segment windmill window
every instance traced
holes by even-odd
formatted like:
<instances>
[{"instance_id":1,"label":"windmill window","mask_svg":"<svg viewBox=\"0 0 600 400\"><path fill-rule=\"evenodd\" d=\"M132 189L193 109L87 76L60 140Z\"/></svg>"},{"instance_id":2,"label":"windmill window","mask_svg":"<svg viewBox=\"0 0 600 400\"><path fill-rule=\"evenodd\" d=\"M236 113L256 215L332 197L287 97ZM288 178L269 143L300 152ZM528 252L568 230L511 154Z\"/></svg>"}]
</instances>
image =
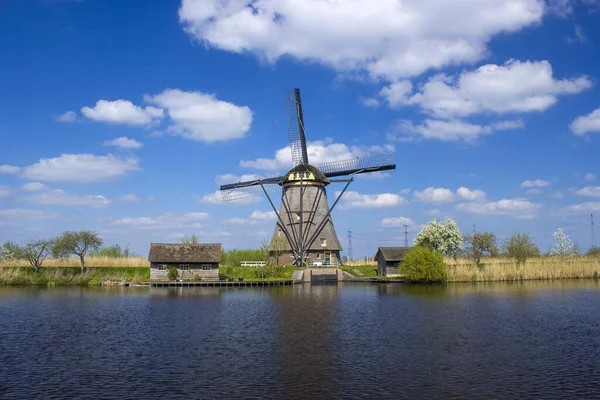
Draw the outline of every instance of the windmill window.
<instances>
[{"instance_id":1,"label":"windmill window","mask_svg":"<svg viewBox=\"0 0 600 400\"><path fill-rule=\"evenodd\" d=\"M321 245L322 246L324 247L327 246L327 242L325 238L322 238L320 239Z\"/></svg>"},{"instance_id":2,"label":"windmill window","mask_svg":"<svg viewBox=\"0 0 600 400\"><path fill-rule=\"evenodd\" d=\"M293 177L294 175L294 179L297 179L297 173L294 173Z\"/></svg>"},{"instance_id":3,"label":"windmill window","mask_svg":"<svg viewBox=\"0 0 600 400\"><path fill-rule=\"evenodd\" d=\"M299 221L300 219L300 214L298 214L300 213L296 214L296 220Z\"/></svg>"},{"instance_id":4,"label":"windmill window","mask_svg":"<svg viewBox=\"0 0 600 400\"><path fill-rule=\"evenodd\" d=\"M281 237L282 231L280 228L278 231L278 237Z\"/></svg>"},{"instance_id":5,"label":"windmill window","mask_svg":"<svg viewBox=\"0 0 600 400\"><path fill-rule=\"evenodd\" d=\"M321 254L319 253L317 253L316 256L317 259L321 259Z\"/></svg>"}]
</instances>

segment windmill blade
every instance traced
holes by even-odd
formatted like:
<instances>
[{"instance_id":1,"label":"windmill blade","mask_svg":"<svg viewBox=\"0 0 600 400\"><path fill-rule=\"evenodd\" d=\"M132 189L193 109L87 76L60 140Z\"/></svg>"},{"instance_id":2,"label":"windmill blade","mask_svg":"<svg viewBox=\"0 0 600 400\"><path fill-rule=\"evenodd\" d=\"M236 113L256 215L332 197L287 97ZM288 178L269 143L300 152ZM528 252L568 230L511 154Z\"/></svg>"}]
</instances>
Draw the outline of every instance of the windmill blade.
<instances>
[{"instance_id":1,"label":"windmill blade","mask_svg":"<svg viewBox=\"0 0 600 400\"><path fill-rule=\"evenodd\" d=\"M286 178L282 176L276 177L235 183L223 185L220 186L222 197L224 202L246 199L254 197L260 197L264 194L263 189L270 193L275 193L281 191L279 184Z\"/></svg>"},{"instance_id":2,"label":"windmill blade","mask_svg":"<svg viewBox=\"0 0 600 400\"><path fill-rule=\"evenodd\" d=\"M301 164L308 165L308 157L306 143L306 139L301 101L300 91L298 88L284 92L284 100L285 112L287 117L288 131L290 142L290 147L293 161L295 166Z\"/></svg>"},{"instance_id":3,"label":"windmill blade","mask_svg":"<svg viewBox=\"0 0 600 400\"><path fill-rule=\"evenodd\" d=\"M320 164L319 168L328 178L333 177L388 170L392 170L396 168L393 154L389 153L379 153L373 155L344 160L329 162Z\"/></svg>"}]
</instances>

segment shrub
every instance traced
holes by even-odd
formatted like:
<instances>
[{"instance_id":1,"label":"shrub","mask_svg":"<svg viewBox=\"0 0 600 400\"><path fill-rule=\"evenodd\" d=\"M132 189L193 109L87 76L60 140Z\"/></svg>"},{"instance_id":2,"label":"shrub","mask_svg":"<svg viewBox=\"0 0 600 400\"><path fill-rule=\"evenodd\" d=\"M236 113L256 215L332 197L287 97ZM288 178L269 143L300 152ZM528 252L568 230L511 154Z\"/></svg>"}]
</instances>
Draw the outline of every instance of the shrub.
<instances>
[{"instance_id":1,"label":"shrub","mask_svg":"<svg viewBox=\"0 0 600 400\"><path fill-rule=\"evenodd\" d=\"M426 247L434 251L442 253L447 256L457 257L460 253L463 242L463 237L455 221L447 218L444 222L440 222L434 219L426 225L423 228L417 235L414 242L415 246Z\"/></svg>"},{"instance_id":2,"label":"shrub","mask_svg":"<svg viewBox=\"0 0 600 400\"><path fill-rule=\"evenodd\" d=\"M524 265L527 259L531 257L539 256L540 254L539 248L534 244L530 236L524 233L513 233L504 241L503 248L504 252L510 257L515 259L518 265Z\"/></svg>"},{"instance_id":3,"label":"shrub","mask_svg":"<svg viewBox=\"0 0 600 400\"><path fill-rule=\"evenodd\" d=\"M596 257L600 257L600 247L591 247L586 254L588 256Z\"/></svg>"},{"instance_id":4,"label":"shrub","mask_svg":"<svg viewBox=\"0 0 600 400\"><path fill-rule=\"evenodd\" d=\"M401 272L405 274L405 281L415 283L423 283L446 282L446 274L443 255L438 252L434 252L429 249L421 247L415 247L406 253L400 267Z\"/></svg>"},{"instance_id":5,"label":"shrub","mask_svg":"<svg viewBox=\"0 0 600 400\"><path fill-rule=\"evenodd\" d=\"M167 275L169 280L177 280L179 277L179 273L177 269L175 267L171 266L168 269L168 275Z\"/></svg>"}]
</instances>

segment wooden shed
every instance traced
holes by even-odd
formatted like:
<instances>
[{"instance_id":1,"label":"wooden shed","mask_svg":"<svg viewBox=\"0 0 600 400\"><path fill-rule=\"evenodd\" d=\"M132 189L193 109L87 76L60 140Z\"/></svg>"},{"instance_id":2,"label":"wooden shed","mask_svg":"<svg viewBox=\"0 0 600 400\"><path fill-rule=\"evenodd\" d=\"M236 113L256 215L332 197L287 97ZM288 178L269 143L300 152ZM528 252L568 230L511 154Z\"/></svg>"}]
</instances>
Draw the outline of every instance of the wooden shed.
<instances>
[{"instance_id":1,"label":"wooden shed","mask_svg":"<svg viewBox=\"0 0 600 400\"><path fill-rule=\"evenodd\" d=\"M375 256L374 259L377 263L378 267L377 270L378 275L382 276L395 275L399 274L399 265L402 263L405 253L412 248L410 247L379 247Z\"/></svg>"},{"instance_id":2,"label":"wooden shed","mask_svg":"<svg viewBox=\"0 0 600 400\"><path fill-rule=\"evenodd\" d=\"M150 276L151 280L167 280L169 267L173 267L178 269L180 279L190 279L196 277L200 277L204 280L218 280L219 268L222 252L220 243L202 244L151 243L150 251L148 257L150 264Z\"/></svg>"}]
</instances>

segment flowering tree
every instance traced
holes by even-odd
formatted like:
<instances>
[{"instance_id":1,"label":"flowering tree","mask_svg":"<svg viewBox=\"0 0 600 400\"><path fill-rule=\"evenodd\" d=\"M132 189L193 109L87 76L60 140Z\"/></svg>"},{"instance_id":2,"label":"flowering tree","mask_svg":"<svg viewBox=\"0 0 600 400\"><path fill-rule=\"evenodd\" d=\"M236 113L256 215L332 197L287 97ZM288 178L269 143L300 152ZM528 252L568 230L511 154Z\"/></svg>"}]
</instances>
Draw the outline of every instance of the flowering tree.
<instances>
[{"instance_id":1,"label":"flowering tree","mask_svg":"<svg viewBox=\"0 0 600 400\"><path fill-rule=\"evenodd\" d=\"M426 247L443 254L447 256L457 256L460 254L463 241L463 237L455 221L451 219L447 219L441 223L434 218L419 232L415 239L414 244L417 246Z\"/></svg>"},{"instance_id":2,"label":"flowering tree","mask_svg":"<svg viewBox=\"0 0 600 400\"><path fill-rule=\"evenodd\" d=\"M561 256L574 255L579 253L578 247L572 243L569 237L563 232L562 228L558 228L553 234L553 236L556 242L554 246L551 251L551 254Z\"/></svg>"}]
</instances>

